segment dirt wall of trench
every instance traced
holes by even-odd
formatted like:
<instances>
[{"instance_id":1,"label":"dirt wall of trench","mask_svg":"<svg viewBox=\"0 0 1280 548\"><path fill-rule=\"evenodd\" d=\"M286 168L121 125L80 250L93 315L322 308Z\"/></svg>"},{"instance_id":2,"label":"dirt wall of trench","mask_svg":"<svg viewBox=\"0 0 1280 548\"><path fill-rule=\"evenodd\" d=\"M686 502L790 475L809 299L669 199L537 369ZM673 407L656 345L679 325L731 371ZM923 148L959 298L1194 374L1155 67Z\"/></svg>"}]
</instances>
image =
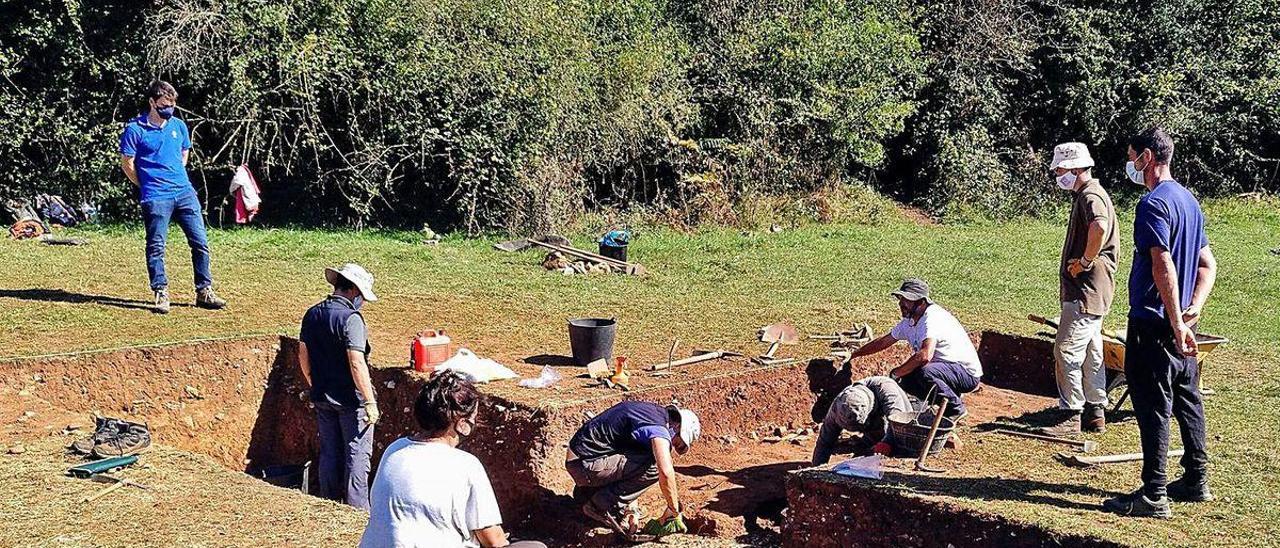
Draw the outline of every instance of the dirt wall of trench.
<instances>
[{"instance_id":1,"label":"dirt wall of trench","mask_svg":"<svg viewBox=\"0 0 1280 548\"><path fill-rule=\"evenodd\" d=\"M941 501L895 493L855 479L847 478L822 470L803 470L788 475L786 488L789 508L782 535L783 546L801 548L845 548L849 546L907 548L984 548L995 546L1014 548L1029 548L1070 546L1084 548L1118 548L1122 545L1094 538L1053 532L1031 524L1009 520L999 516L956 507Z\"/></svg>"},{"instance_id":2,"label":"dirt wall of trench","mask_svg":"<svg viewBox=\"0 0 1280 548\"><path fill-rule=\"evenodd\" d=\"M5 360L0 362L0 383L21 388L59 408L87 414L83 422L88 429L93 424L87 415L93 412L149 424L156 442L211 456L232 469L243 469L250 444L248 433L257 422L269 375L280 359L280 339L275 334L249 337L156 345Z\"/></svg>"}]
</instances>

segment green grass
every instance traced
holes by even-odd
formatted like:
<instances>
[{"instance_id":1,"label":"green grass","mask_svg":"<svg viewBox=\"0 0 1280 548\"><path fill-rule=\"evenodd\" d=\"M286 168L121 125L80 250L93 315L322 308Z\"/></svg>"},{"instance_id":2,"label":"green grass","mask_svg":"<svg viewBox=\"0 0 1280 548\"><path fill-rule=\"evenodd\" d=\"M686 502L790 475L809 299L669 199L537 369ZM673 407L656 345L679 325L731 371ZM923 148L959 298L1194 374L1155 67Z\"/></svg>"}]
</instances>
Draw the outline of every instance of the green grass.
<instances>
[{"instance_id":1,"label":"green grass","mask_svg":"<svg viewBox=\"0 0 1280 548\"><path fill-rule=\"evenodd\" d=\"M664 357L672 337L692 346L754 349L755 328L779 320L793 321L804 330L830 330L866 320L881 332L896 318L896 305L887 295L905 275L927 278L938 298L972 330L991 329L1030 334L1038 328L1024 319L1028 312L1057 314L1057 260L1063 233L1062 220L1030 220L1010 223L926 226L895 218L878 218L876 225L804 225L777 234L711 228L692 234L663 229L641 230L630 253L653 273L648 277L567 277L541 271L536 254L506 254L490 249L491 240L449 236L438 246L422 246L416 234L276 229L212 231L217 288L232 302L231 309L217 314L181 307L166 317L112 305L64 301L78 294L148 301L140 227L112 227L78 232L93 241L89 246L69 248L0 240L0 302L6 321L0 331L0 355L24 355L263 331L293 331L303 310L327 292L322 267L357 260L374 272L381 301L367 308L378 363L401 363L410 334L426 326L441 326L479 353L506 361L541 353L567 353L563 321L577 315L617 316L620 320L620 352L645 360ZM1280 244L1280 210L1274 202L1216 201L1206 204L1210 237L1221 267L1218 285L1205 311L1204 330L1233 340L1213 354L1205 379L1219 393L1207 400L1214 485L1221 502L1177 509L1178 517L1168 522L1106 519L1095 511L1067 510L999 497L971 504L1066 530L1084 531L1136 544L1268 544L1280 536L1280 515L1275 494L1280 488L1280 376L1275 338L1280 334L1280 316L1273 310L1280 293L1280 258L1267 251ZM1088 475L1062 468L1018 471L1019 462L1009 462L1013 472L1064 485L1079 483L1115 492L1137 484L1137 468L1121 466ZM176 301L191 300L190 265L180 233L171 235L170 275ZM1123 326L1130 250L1121 250L1120 289L1108 326ZM1132 423L1113 428L1103 440L1109 448L1138 446ZM1122 240L1129 243L1131 217L1124 218ZM578 234L575 240L585 247L591 238Z\"/></svg>"}]
</instances>

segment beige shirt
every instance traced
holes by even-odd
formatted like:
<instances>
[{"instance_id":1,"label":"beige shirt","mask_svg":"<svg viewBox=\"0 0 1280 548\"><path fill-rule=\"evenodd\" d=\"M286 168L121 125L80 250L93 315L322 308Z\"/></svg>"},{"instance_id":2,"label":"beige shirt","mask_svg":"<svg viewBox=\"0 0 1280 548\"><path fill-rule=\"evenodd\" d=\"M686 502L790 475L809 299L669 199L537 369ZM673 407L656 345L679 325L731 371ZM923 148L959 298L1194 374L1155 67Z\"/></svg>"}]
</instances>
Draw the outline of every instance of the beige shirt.
<instances>
[{"instance_id":1,"label":"beige shirt","mask_svg":"<svg viewBox=\"0 0 1280 548\"><path fill-rule=\"evenodd\" d=\"M1061 257L1060 272L1060 296L1062 302L1079 301L1083 312L1093 315L1104 316L1109 312L1115 292L1114 278L1117 265L1117 249L1119 241L1118 226L1114 207L1108 193L1096 180L1091 180L1075 194ZM1103 219L1107 227L1100 253L1091 270L1082 273L1073 278L1067 271L1068 261L1082 258L1087 245L1089 225L1096 219Z\"/></svg>"}]
</instances>

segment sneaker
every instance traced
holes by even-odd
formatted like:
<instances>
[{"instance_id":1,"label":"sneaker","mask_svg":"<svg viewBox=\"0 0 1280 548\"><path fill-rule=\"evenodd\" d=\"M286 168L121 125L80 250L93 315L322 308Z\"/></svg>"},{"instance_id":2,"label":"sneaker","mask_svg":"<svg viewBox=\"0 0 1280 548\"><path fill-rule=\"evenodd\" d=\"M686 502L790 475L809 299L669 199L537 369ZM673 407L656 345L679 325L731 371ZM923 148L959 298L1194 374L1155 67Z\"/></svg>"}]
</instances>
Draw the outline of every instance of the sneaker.
<instances>
[{"instance_id":1,"label":"sneaker","mask_svg":"<svg viewBox=\"0 0 1280 548\"><path fill-rule=\"evenodd\" d=\"M1105 500L1102 505L1103 510L1125 516L1140 517L1171 518L1172 514L1168 497L1164 497L1154 500L1150 499L1143 494L1143 489L1139 488L1135 492Z\"/></svg>"},{"instance_id":2,"label":"sneaker","mask_svg":"<svg viewBox=\"0 0 1280 548\"><path fill-rule=\"evenodd\" d=\"M146 451L151 446L151 436L146 426L134 423L124 423L123 429L115 435L98 442L93 449L93 455L99 458L106 458L133 455Z\"/></svg>"},{"instance_id":3,"label":"sneaker","mask_svg":"<svg viewBox=\"0 0 1280 548\"><path fill-rule=\"evenodd\" d=\"M613 516L611 512L597 508L594 503L589 502L583 506L583 511L586 516L618 533L626 535L631 533L623 528L617 518Z\"/></svg>"},{"instance_id":4,"label":"sneaker","mask_svg":"<svg viewBox=\"0 0 1280 548\"><path fill-rule=\"evenodd\" d=\"M1082 427L1082 417L1080 411L1064 410L1059 410L1054 421L1050 424L1033 429L1035 433L1059 437L1068 437L1080 434Z\"/></svg>"},{"instance_id":5,"label":"sneaker","mask_svg":"<svg viewBox=\"0 0 1280 548\"><path fill-rule=\"evenodd\" d=\"M1214 500L1215 496L1211 493L1206 479L1193 483L1188 481L1185 475L1167 485L1168 495L1170 499L1181 502L1208 502Z\"/></svg>"},{"instance_id":6,"label":"sneaker","mask_svg":"<svg viewBox=\"0 0 1280 548\"><path fill-rule=\"evenodd\" d=\"M211 287L206 287L197 290L196 303L198 307L215 310L226 308L227 302L215 294Z\"/></svg>"},{"instance_id":7,"label":"sneaker","mask_svg":"<svg viewBox=\"0 0 1280 548\"><path fill-rule=\"evenodd\" d=\"M1080 429L1085 432L1096 433L1102 433L1106 431L1105 408L1105 404L1086 404L1080 419Z\"/></svg>"},{"instance_id":8,"label":"sneaker","mask_svg":"<svg viewBox=\"0 0 1280 548\"><path fill-rule=\"evenodd\" d=\"M154 301L153 311L160 314L169 314L171 306L169 295L167 288L161 288L154 291L155 296Z\"/></svg>"}]
</instances>

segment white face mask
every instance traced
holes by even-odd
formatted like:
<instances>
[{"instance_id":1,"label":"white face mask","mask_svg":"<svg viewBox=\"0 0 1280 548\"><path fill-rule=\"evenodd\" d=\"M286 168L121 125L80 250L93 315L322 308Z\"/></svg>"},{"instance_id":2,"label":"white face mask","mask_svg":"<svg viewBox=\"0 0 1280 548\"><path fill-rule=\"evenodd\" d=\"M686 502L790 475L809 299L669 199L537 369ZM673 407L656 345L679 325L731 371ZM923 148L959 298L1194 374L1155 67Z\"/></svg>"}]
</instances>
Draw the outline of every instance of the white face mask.
<instances>
[{"instance_id":1,"label":"white face mask","mask_svg":"<svg viewBox=\"0 0 1280 548\"><path fill-rule=\"evenodd\" d=\"M1064 190L1070 191L1073 190L1078 181L1078 177L1069 171L1060 176L1056 177L1056 182L1058 186Z\"/></svg>"},{"instance_id":2,"label":"white face mask","mask_svg":"<svg viewBox=\"0 0 1280 548\"><path fill-rule=\"evenodd\" d=\"M1126 174L1132 182L1138 185L1145 186L1145 180L1143 172L1136 169L1133 161L1128 161L1125 166Z\"/></svg>"}]
</instances>

